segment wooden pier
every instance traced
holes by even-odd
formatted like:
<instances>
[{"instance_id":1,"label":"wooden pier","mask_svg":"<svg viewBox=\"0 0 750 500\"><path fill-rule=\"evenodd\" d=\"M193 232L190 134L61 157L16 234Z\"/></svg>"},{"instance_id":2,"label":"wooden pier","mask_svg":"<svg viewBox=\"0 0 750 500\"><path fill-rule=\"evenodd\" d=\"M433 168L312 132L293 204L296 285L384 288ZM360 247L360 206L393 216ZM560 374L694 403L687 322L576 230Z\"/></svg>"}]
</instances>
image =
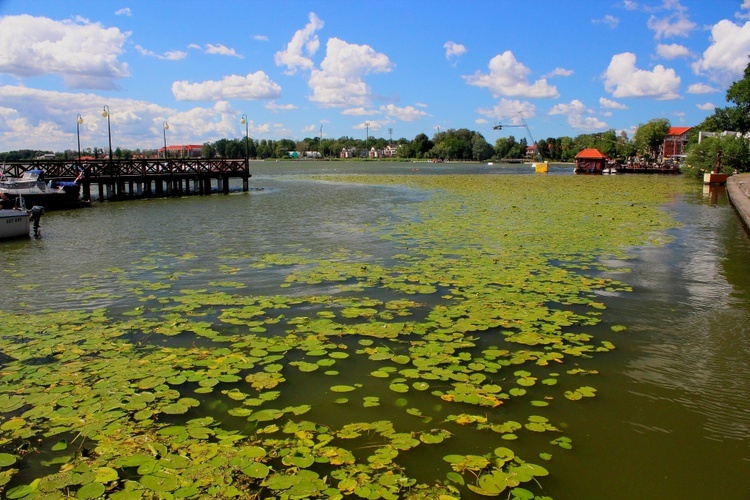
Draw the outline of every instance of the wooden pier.
<instances>
[{"instance_id":1,"label":"wooden pier","mask_svg":"<svg viewBox=\"0 0 750 500\"><path fill-rule=\"evenodd\" d=\"M214 159L190 158L150 158L148 159L103 159L78 161L54 160L38 160L3 163L0 169L4 176L21 177L26 171L37 169L43 171L45 180L72 181L78 179L82 185L81 200L91 201L91 191L94 184L98 189L98 200L122 200L138 198L196 195L206 195L216 192L228 193L231 179L242 178L242 191L249 191L249 160L224 158Z\"/></svg>"}]
</instances>

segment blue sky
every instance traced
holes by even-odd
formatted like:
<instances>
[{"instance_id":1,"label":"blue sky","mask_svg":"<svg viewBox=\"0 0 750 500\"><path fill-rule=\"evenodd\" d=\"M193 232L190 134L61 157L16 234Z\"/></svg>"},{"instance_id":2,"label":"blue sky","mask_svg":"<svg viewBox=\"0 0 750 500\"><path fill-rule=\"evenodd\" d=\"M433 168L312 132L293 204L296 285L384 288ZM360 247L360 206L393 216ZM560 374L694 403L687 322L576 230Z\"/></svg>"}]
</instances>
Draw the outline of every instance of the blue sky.
<instances>
[{"instance_id":1,"label":"blue sky","mask_svg":"<svg viewBox=\"0 0 750 500\"><path fill-rule=\"evenodd\" d=\"M109 107L113 147L152 149L162 147L165 120L168 144L200 144L223 138L245 137L241 117L247 114L249 136L255 139L301 139L322 135L327 138L352 137L414 138L418 134L463 127L481 132L490 144L503 135L526 136L523 128L491 129L496 123L517 124L524 117L535 140L615 129L632 136L636 126L654 118L668 118L673 126L695 126L725 103L726 88L742 76L750 54L750 0L653 0L523 0L384 0L364 2L338 0L222 1L118 1L0 0L0 151L19 149L76 150L76 118L81 114L81 147L107 147L107 120L101 116L104 105Z\"/></svg>"}]
</instances>

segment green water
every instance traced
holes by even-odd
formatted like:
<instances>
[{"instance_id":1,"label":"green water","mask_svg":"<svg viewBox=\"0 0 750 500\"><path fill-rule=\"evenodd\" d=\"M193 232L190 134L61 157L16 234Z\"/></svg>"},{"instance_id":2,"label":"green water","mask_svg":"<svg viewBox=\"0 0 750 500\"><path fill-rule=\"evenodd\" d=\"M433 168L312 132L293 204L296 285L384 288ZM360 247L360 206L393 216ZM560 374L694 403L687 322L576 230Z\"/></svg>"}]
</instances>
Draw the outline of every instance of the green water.
<instances>
[{"instance_id":1,"label":"green water","mask_svg":"<svg viewBox=\"0 0 750 500\"><path fill-rule=\"evenodd\" d=\"M529 461L546 466L551 475L538 478L541 488L524 485L538 494L558 498L750 498L750 239L722 192L714 199L702 192L699 184L685 188L686 179L658 180L673 194L662 210L681 225L666 232L667 245L630 248L631 260L605 262L613 269L628 267L629 273L614 272L611 277L632 287L632 293L597 291L597 299L606 305L601 323L586 330L617 347L609 352L572 361L577 367L599 372L584 381L596 387L596 397L568 404L555 402L541 412L573 441L573 450L560 450L547 444L558 435L539 434L504 443L495 436L452 428L452 438L433 448L423 446L400 455L401 464L420 482L443 480L451 467L439 458L457 449L464 453L487 453L485 438L495 443L489 449L506 444ZM465 172L503 179L504 190L515 195L517 179L534 176L529 167L313 162L255 164L251 192L178 199L96 204L91 209L48 213L42 220L43 238L0 244L5 295L0 310L31 315L40 308L64 311L103 308L113 317L144 305L143 296L132 292L145 283L178 282L181 289L201 290L218 281L241 282L247 286L231 293L268 296L304 293L300 285L282 288L289 269L247 267L247 262L269 254L304 254L316 258L340 259L344 249L348 258L387 265L409 245L409 233L384 236L390 226L404 228L404 221L420 222L419 205L432 195L399 181L413 176L447 176ZM316 399L313 409L303 418L335 427L353 421L391 420L407 424L399 394L388 390L388 383L372 386L366 396L380 397L380 406L331 405L330 385L368 378L381 364L353 357L337 361L338 377L284 371L288 387L272 407L296 406ZM536 412L527 403L545 392L530 388L525 401L477 411L521 420ZM387 185L360 184L349 178L343 184L330 177L349 173L390 175ZM442 418L451 413L447 406L437 410L434 396L410 391L408 407L431 408ZM182 336L161 338L153 336L137 340L158 345L211 345L209 341ZM555 189L555 179L570 179L570 168L553 167L547 176L548 188ZM247 431L245 419L223 416L224 427ZM586 179L616 190L623 184L617 177ZM341 295L340 285L321 283L316 294ZM29 482L38 474L26 468L11 485ZM526 232L524 214L512 212L519 231ZM498 342L480 335L476 345L484 349ZM551 461L541 461L537 452L555 448ZM149 304L172 293L155 288ZM351 351L358 347L355 340L335 339ZM378 300L398 299L398 294L381 290ZM213 396L200 395L201 408L214 404ZM441 301L428 295L417 297L428 306ZM244 331L240 328L223 325L225 335ZM626 333L613 333L611 325L626 325ZM292 313L313 316L317 311L312 309ZM464 488L462 497L473 498ZM174 258L188 254L196 258Z\"/></svg>"}]
</instances>

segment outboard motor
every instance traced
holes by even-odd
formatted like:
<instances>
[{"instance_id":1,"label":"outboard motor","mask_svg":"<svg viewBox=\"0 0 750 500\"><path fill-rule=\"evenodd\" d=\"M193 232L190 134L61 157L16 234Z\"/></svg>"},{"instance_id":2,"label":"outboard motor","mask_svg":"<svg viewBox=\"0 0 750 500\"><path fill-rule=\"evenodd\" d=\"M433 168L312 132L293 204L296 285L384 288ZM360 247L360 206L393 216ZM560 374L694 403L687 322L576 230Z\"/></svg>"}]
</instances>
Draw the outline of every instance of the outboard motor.
<instances>
[{"instance_id":1,"label":"outboard motor","mask_svg":"<svg viewBox=\"0 0 750 500\"><path fill-rule=\"evenodd\" d=\"M30 211L30 218L33 223L34 236L39 238L40 221L41 217L44 213L44 206L34 205Z\"/></svg>"}]
</instances>

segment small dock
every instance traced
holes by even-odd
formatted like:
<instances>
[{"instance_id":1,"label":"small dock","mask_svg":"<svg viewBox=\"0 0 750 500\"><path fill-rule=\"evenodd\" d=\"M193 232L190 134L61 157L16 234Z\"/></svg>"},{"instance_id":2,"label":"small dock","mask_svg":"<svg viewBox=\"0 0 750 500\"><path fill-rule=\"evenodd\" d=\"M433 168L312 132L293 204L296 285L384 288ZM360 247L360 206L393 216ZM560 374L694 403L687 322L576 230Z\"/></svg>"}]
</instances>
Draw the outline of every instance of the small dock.
<instances>
[{"instance_id":1,"label":"small dock","mask_svg":"<svg viewBox=\"0 0 750 500\"><path fill-rule=\"evenodd\" d=\"M195 195L208 195L214 192L229 193L231 179L242 179L242 191L249 191L249 161L245 159L220 158L216 159L190 158L151 158L146 159L103 159L78 161L54 160L36 160L4 163L0 168L3 176L20 177L27 171L37 169L43 171L45 180L70 181L78 180L81 184L81 199L86 202L91 200L92 189L98 191L98 201Z\"/></svg>"}]
</instances>

